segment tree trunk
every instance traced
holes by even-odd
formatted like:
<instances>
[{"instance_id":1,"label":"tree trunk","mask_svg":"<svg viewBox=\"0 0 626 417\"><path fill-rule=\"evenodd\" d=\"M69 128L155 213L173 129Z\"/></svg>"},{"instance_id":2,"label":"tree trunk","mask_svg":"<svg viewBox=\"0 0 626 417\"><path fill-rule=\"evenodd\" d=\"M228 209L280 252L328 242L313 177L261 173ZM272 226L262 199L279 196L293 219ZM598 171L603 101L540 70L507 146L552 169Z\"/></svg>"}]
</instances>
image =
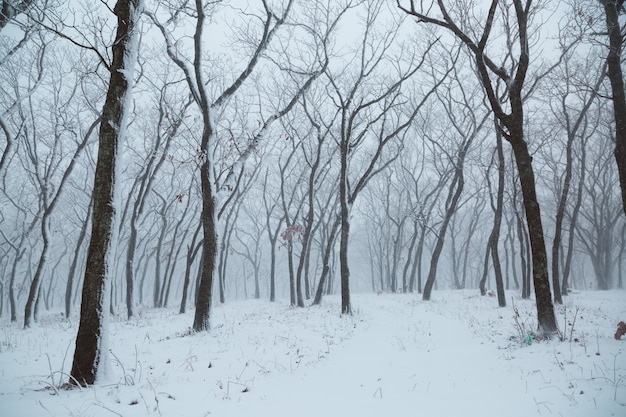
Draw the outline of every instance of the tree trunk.
<instances>
[{"instance_id":1,"label":"tree trunk","mask_svg":"<svg viewBox=\"0 0 626 417\"><path fill-rule=\"evenodd\" d=\"M622 204L625 215L626 213L626 97L621 65L621 52L623 39L619 22L618 17L619 12L622 7L622 1L616 0L600 0L604 7L609 38L609 51L607 57L608 70L607 75L610 81L612 92L612 98L616 131L615 136L615 149L614 153L617 165L621 190Z\"/></svg>"},{"instance_id":2,"label":"tree trunk","mask_svg":"<svg viewBox=\"0 0 626 417\"><path fill-rule=\"evenodd\" d=\"M315 213L314 209L315 199L315 186L317 170L318 170L321 158L321 150L324 142L323 137L319 133L319 127L318 130L316 155L312 165L308 180L307 196L308 204L308 208L306 216L304 220L305 224L304 232L302 238L302 248L296 274L297 284L300 288L303 272L305 276L305 289L306 299L310 298L309 292L308 273L308 262L310 254L310 250ZM298 307L304 307L304 303L301 290L298 290Z\"/></svg>"},{"instance_id":3,"label":"tree trunk","mask_svg":"<svg viewBox=\"0 0 626 417\"><path fill-rule=\"evenodd\" d=\"M196 242L201 228L201 224L199 224L195 231L190 245L187 250L186 263L185 275L183 284L183 288L180 307L179 314L184 314L186 311L186 305L188 297L189 288L191 281L191 268L196 257L202 245L202 241Z\"/></svg>"},{"instance_id":4,"label":"tree trunk","mask_svg":"<svg viewBox=\"0 0 626 417\"><path fill-rule=\"evenodd\" d=\"M27 300L25 307L24 324L24 328L28 328L31 326L36 305L35 302L40 293L40 285L43 268L46 261L49 244L49 217L50 213L49 209L45 209L41 224L42 241L43 245L42 250L33 279L31 283ZM47 204L47 200L44 196L44 204Z\"/></svg>"},{"instance_id":5,"label":"tree trunk","mask_svg":"<svg viewBox=\"0 0 626 417\"><path fill-rule=\"evenodd\" d=\"M271 246L270 273L270 302L275 302L275 282L276 260L276 239L270 239Z\"/></svg>"},{"instance_id":6,"label":"tree trunk","mask_svg":"<svg viewBox=\"0 0 626 417\"><path fill-rule=\"evenodd\" d=\"M74 278L79 259L82 246L87 234L87 231L92 211L93 202L90 201L87 213L80 232L77 242L76 247L68 275L65 296L65 317L69 319L71 313L72 295L72 291L74 283Z\"/></svg>"},{"instance_id":7,"label":"tree trunk","mask_svg":"<svg viewBox=\"0 0 626 417\"><path fill-rule=\"evenodd\" d=\"M340 216L341 220L340 241L340 264L341 286L341 299L342 301L341 314L352 314L350 298L350 289L349 285L350 273L348 262L348 248L350 228L350 209L347 173L348 157L348 150L349 144L347 139L342 139L341 144L341 165L340 182L339 186L340 190Z\"/></svg>"},{"instance_id":8,"label":"tree trunk","mask_svg":"<svg viewBox=\"0 0 626 417\"><path fill-rule=\"evenodd\" d=\"M505 162L502 143L502 134L496 128L496 137L498 161L498 183L497 198L493 229L490 238L492 261L494 269L498 302L500 307L506 307L506 302L502 270L500 262L498 247L503 211L504 188L505 182Z\"/></svg>"},{"instance_id":9,"label":"tree trunk","mask_svg":"<svg viewBox=\"0 0 626 417\"><path fill-rule=\"evenodd\" d=\"M479 288L481 296L485 296L487 294L486 285L488 275L489 257L492 249L491 240L491 233L486 246L485 254L483 260L483 270L479 284Z\"/></svg>"},{"instance_id":10,"label":"tree trunk","mask_svg":"<svg viewBox=\"0 0 626 417\"><path fill-rule=\"evenodd\" d=\"M450 186L446 202L446 212L438 233L436 244L431 257L431 261L428 278L425 284L422 297L425 301L430 300L432 290L436 277L439 258L443 248L446 233L450 222L455 212L464 187L464 161L468 151L474 139L477 135L479 128L477 128L461 147L457 158L454 177Z\"/></svg>"},{"instance_id":11,"label":"tree trunk","mask_svg":"<svg viewBox=\"0 0 626 417\"><path fill-rule=\"evenodd\" d=\"M160 298L161 280L162 251L168 227L168 221L166 216L167 204L166 200L157 193L162 202L162 206L159 214L162 222L161 230L157 241L155 265L155 274L153 292L153 303L154 307L158 308L162 307Z\"/></svg>"},{"instance_id":12,"label":"tree trunk","mask_svg":"<svg viewBox=\"0 0 626 417\"><path fill-rule=\"evenodd\" d=\"M22 248L20 251L21 243L19 248L17 248L15 257L13 261L9 283L9 296L10 314L10 318L11 322L17 322L16 308L15 285L15 279L17 272L17 267L21 259L26 252L26 248Z\"/></svg>"},{"instance_id":13,"label":"tree trunk","mask_svg":"<svg viewBox=\"0 0 626 417\"><path fill-rule=\"evenodd\" d=\"M513 208L515 216L516 227L520 252L520 263L522 283L522 298L526 299L530 297L530 280L528 274L528 270L527 249L525 228L517 206L517 191L515 188L513 195Z\"/></svg>"},{"instance_id":14,"label":"tree trunk","mask_svg":"<svg viewBox=\"0 0 626 417\"><path fill-rule=\"evenodd\" d=\"M293 254L293 240L290 235L287 240L287 247L288 269L289 278L290 298L290 305L293 306L299 305L298 304L301 299L301 290L300 285L296 286L296 282L294 269ZM290 225L287 221L287 224L288 229ZM298 295L295 293L298 292Z\"/></svg>"},{"instance_id":15,"label":"tree trunk","mask_svg":"<svg viewBox=\"0 0 626 417\"><path fill-rule=\"evenodd\" d=\"M202 252L203 265L196 300L196 307L193 325L193 330L197 332L210 330L210 315L212 300L213 279L215 274L216 265L217 245L218 238L217 234L215 198L215 186L212 173L214 168L210 162L209 149L210 138L213 134L211 125L209 120L205 120L201 149L204 159L200 168L202 193L202 210L201 219L203 228L204 238Z\"/></svg>"},{"instance_id":16,"label":"tree trunk","mask_svg":"<svg viewBox=\"0 0 626 417\"><path fill-rule=\"evenodd\" d=\"M520 119L519 124L519 132L513 131L510 140L515 157L523 197L523 201L530 240L532 264L532 275L535 292L538 320L538 330L542 333L555 333L558 329L554 313L548 273L547 257L539 205L537 200L534 174L531 163L532 159L528 151L527 145L523 138L522 128Z\"/></svg>"},{"instance_id":17,"label":"tree trunk","mask_svg":"<svg viewBox=\"0 0 626 417\"><path fill-rule=\"evenodd\" d=\"M116 38L111 50L113 58L110 68L110 82L100 125L98 156L94 181L92 230L86 265L82 296L80 320L71 372L70 384L92 385L106 364L107 344L107 335L104 327L107 321L111 270L113 263L117 227L115 223L117 215L115 208L118 203L115 198L116 191L117 155L120 141L124 139L126 118L131 103L129 99L132 91L134 59L137 52L138 30L136 26L141 15L143 7L143 0L118 0L114 9L118 23Z\"/></svg>"},{"instance_id":18,"label":"tree trunk","mask_svg":"<svg viewBox=\"0 0 626 417\"><path fill-rule=\"evenodd\" d=\"M426 301L430 300L433 287L436 277L439 258L443 248L446 232L450 221L456 209L460 197L464 187L463 168L462 157L459 157L457 169L457 173L450 188L450 193L448 199L449 203L441 226L437 238L436 244L431 257L431 262L429 272L426 283L425 282L422 299Z\"/></svg>"},{"instance_id":19,"label":"tree trunk","mask_svg":"<svg viewBox=\"0 0 626 417\"><path fill-rule=\"evenodd\" d=\"M312 305L317 305L321 304L322 297L327 280L330 273L330 259L333 252L336 236L337 231L341 222L341 217L337 216L336 220L334 221L330 232L328 238L326 245L324 249L323 260L323 268L321 276L319 280L315 296Z\"/></svg>"},{"instance_id":20,"label":"tree trunk","mask_svg":"<svg viewBox=\"0 0 626 417\"><path fill-rule=\"evenodd\" d=\"M413 232L407 252L407 258L403 270L403 281L406 285L405 291L413 293L415 277L413 271L415 267L416 259L411 262L412 258L412 254L417 240L417 235L418 227L417 221L413 220ZM409 267L411 267L411 274L409 277Z\"/></svg>"}]
</instances>

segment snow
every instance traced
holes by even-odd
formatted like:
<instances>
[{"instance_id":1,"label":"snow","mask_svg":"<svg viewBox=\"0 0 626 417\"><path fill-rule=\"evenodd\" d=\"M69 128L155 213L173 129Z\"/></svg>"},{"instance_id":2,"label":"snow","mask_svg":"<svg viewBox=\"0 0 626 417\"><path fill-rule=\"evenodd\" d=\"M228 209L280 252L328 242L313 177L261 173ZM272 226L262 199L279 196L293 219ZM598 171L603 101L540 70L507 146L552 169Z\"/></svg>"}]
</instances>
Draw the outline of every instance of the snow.
<instances>
[{"instance_id":1,"label":"snow","mask_svg":"<svg viewBox=\"0 0 626 417\"><path fill-rule=\"evenodd\" d=\"M178 316L176 309L138 310L137 318L126 322L115 317L109 327L112 371L117 382L70 390L55 388L68 379L78 319L68 322L59 313L46 315L32 328L24 330L4 319L0 322L0 417L8 416L294 416L427 416L626 416L626 340L613 339L619 320L626 320L626 291L574 293L566 298L566 305L557 307L557 316L566 340L536 340L526 345L522 332L536 328L534 302L513 296L507 308L498 308L495 298L468 291L436 291L433 301L423 302L417 294L353 294L353 317L340 316L340 298L327 296L322 307L292 308L283 302L273 303L257 300L230 302L213 310L212 331L190 336L193 312ZM512 300L520 315L516 321Z\"/></svg>"}]
</instances>

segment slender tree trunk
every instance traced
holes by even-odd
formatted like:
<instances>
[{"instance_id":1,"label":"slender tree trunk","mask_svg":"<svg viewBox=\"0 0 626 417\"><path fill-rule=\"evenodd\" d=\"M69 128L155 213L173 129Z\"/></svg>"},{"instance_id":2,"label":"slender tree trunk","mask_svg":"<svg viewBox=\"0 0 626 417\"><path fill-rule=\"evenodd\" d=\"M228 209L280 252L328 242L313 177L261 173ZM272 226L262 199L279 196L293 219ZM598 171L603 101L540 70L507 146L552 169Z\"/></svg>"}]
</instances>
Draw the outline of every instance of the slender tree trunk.
<instances>
[{"instance_id":1,"label":"slender tree trunk","mask_svg":"<svg viewBox=\"0 0 626 417\"><path fill-rule=\"evenodd\" d=\"M483 270L479 284L479 288L481 296L485 296L487 293L486 286L488 275L489 258L492 249L491 242L491 236L490 234L486 248L485 254L483 258Z\"/></svg>"},{"instance_id":2,"label":"slender tree trunk","mask_svg":"<svg viewBox=\"0 0 626 417\"><path fill-rule=\"evenodd\" d=\"M166 233L167 235L168 221L166 216L167 204L166 200L157 193L162 202L160 213L159 212L162 224L158 240L157 240L155 260L155 272L153 292L153 303L154 307L158 308L162 307L160 298L161 280L161 274L162 254Z\"/></svg>"},{"instance_id":3,"label":"slender tree trunk","mask_svg":"<svg viewBox=\"0 0 626 417\"><path fill-rule=\"evenodd\" d=\"M426 283L425 282L422 299L426 301L430 300L432 291L436 277L439 258L442 251L448 225L456 209L460 197L464 187L464 180L462 170L462 161L459 161L459 167L457 167L457 174L450 188L450 194L448 199L449 203L442 223L439 230L435 247L432 254L429 272Z\"/></svg>"},{"instance_id":4,"label":"slender tree trunk","mask_svg":"<svg viewBox=\"0 0 626 417\"><path fill-rule=\"evenodd\" d=\"M31 283L27 301L25 306L24 321L24 328L28 328L32 325L33 315L35 314L34 310L36 306L35 302L40 293L40 285L43 268L46 261L49 244L49 217L50 211L46 209L43 216L41 225L42 241L43 245L42 250L35 274Z\"/></svg>"},{"instance_id":5,"label":"slender tree trunk","mask_svg":"<svg viewBox=\"0 0 626 417\"><path fill-rule=\"evenodd\" d=\"M326 283L330 273L330 259L334 249L335 241L337 232L339 227L341 223L341 217L337 216L336 220L334 221L324 250L322 263L323 267L322 273L319 280L315 296L312 305L318 305L321 303L322 297Z\"/></svg>"},{"instance_id":6,"label":"slender tree trunk","mask_svg":"<svg viewBox=\"0 0 626 417\"><path fill-rule=\"evenodd\" d=\"M290 299L290 304L295 307L299 301L297 300L301 300L301 290L300 285L297 285L295 277L293 257L293 241L291 236L289 236L287 242L288 273L289 275ZM286 224L289 225L289 223ZM295 294L298 293L298 295Z\"/></svg>"},{"instance_id":7,"label":"slender tree trunk","mask_svg":"<svg viewBox=\"0 0 626 417\"><path fill-rule=\"evenodd\" d=\"M131 219L131 225L130 236L127 249L126 270L126 296L127 318L129 319L134 316L133 293L134 295L134 268L135 252L137 244L137 233L136 220L137 214L135 211Z\"/></svg>"},{"instance_id":8,"label":"slender tree trunk","mask_svg":"<svg viewBox=\"0 0 626 417\"><path fill-rule=\"evenodd\" d=\"M114 9L118 23L116 37L112 47L113 59L110 68L110 82L100 125L98 156L94 182L92 232L88 251L81 306L80 320L71 372L71 383L86 385L93 384L102 367L106 366L107 342L106 325L110 290L110 279L115 247L116 215L115 183L117 171L117 155L120 141L125 137L125 121L130 105L130 95L132 90L134 59L137 53L138 31L137 24L142 12L143 0L118 0Z\"/></svg>"},{"instance_id":9,"label":"slender tree trunk","mask_svg":"<svg viewBox=\"0 0 626 417\"><path fill-rule=\"evenodd\" d=\"M527 252L526 236L525 229L517 204L517 190L514 188L513 207L515 217L516 227L520 252L520 263L522 283L522 298L526 299L530 297L530 280L528 274L528 261L526 256Z\"/></svg>"},{"instance_id":10,"label":"slender tree trunk","mask_svg":"<svg viewBox=\"0 0 626 417\"><path fill-rule=\"evenodd\" d=\"M202 241L197 242L198 235L201 229L201 224L199 224L194 233L191 244L188 248L187 252L185 274L180 308L179 310L179 314L184 314L186 311L186 305L188 297L189 288L191 281L191 268L196 257L202 245Z\"/></svg>"},{"instance_id":11,"label":"slender tree trunk","mask_svg":"<svg viewBox=\"0 0 626 417\"><path fill-rule=\"evenodd\" d=\"M552 249L552 280L554 295L554 304L562 304L562 294L560 282L559 258L562 242L562 227L565 215L565 211L572 177L572 150L573 138L569 134L566 150L566 168L563 186L557 208L555 230ZM564 287L563 291L566 296L566 290Z\"/></svg>"},{"instance_id":12,"label":"slender tree trunk","mask_svg":"<svg viewBox=\"0 0 626 417\"><path fill-rule=\"evenodd\" d=\"M349 287L350 272L348 262L348 248L350 228L350 209L347 173L348 165L348 148L349 144L347 139L341 140L341 168L339 189L340 193L340 215L341 219L340 242L340 264L341 286L341 298L342 302L341 313L351 315L352 311L350 299L350 285Z\"/></svg>"},{"instance_id":13,"label":"slender tree trunk","mask_svg":"<svg viewBox=\"0 0 626 417\"><path fill-rule=\"evenodd\" d=\"M270 255L270 302L275 302L275 298L276 288L275 282L276 260L276 239L270 239L271 246Z\"/></svg>"},{"instance_id":14,"label":"slender tree trunk","mask_svg":"<svg viewBox=\"0 0 626 417\"><path fill-rule=\"evenodd\" d=\"M417 263L416 267L417 271L417 285L418 295L423 293L422 267L424 246L426 242L426 226L422 225L420 238L418 244L417 255L416 253Z\"/></svg>"},{"instance_id":15,"label":"slender tree trunk","mask_svg":"<svg viewBox=\"0 0 626 417\"><path fill-rule=\"evenodd\" d=\"M496 137L498 161L498 185L496 209L494 219L494 224L490 240L492 260L494 267L496 286L498 302L500 307L506 307L506 302L502 270L499 255L498 244L500 236L500 232L503 212L504 188L505 182L505 162L503 149L501 132L496 129Z\"/></svg>"},{"instance_id":16,"label":"slender tree trunk","mask_svg":"<svg viewBox=\"0 0 626 417\"><path fill-rule=\"evenodd\" d=\"M311 247L309 247L309 250L305 253L304 276L305 298L308 301L311 297L311 284L309 276L310 274L310 265L311 251Z\"/></svg>"},{"instance_id":17,"label":"slender tree trunk","mask_svg":"<svg viewBox=\"0 0 626 417\"><path fill-rule=\"evenodd\" d=\"M458 202L464 188L464 161L468 151L473 141L477 134L479 129L476 129L473 133L466 141L461 149L459 149L459 154L456 162L455 173L454 177L452 181L446 201L446 212L438 233L436 244L431 257L431 261L428 278L425 284L422 297L425 301L430 300L432 291L436 276L439 258L443 248L445 237L449 223L457 208Z\"/></svg>"},{"instance_id":18,"label":"slender tree trunk","mask_svg":"<svg viewBox=\"0 0 626 417\"><path fill-rule=\"evenodd\" d=\"M9 296L10 314L10 318L11 322L17 322L16 306L15 287L15 279L17 272L17 267L19 263L26 251L26 248L19 249L19 246L16 251L16 255L13 261L9 283Z\"/></svg>"},{"instance_id":19,"label":"slender tree trunk","mask_svg":"<svg viewBox=\"0 0 626 417\"><path fill-rule=\"evenodd\" d=\"M407 252L407 258L403 270L403 280L406 284L406 288L405 290L412 293L414 289L414 284L415 278L413 272L414 267L416 263L416 259L411 262L413 252L417 241L418 231L417 223L415 220L413 223L413 232ZM411 273L409 276L409 267L411 267Z\"/></svg>"},{"instance_id":20,"label":"slender tree trunk","mask_svg":"<svg viewBox=\"0 0 626 417\"><path fill-rule=\"evenodd\" d=\"M86 236L90 218L91 217L93 201L90 201L87 213L78 238L71 265L70 266L66 287L65 298L65 317L69 319L71 313L72 297L75 273L79 261L81 249Z\"/></svg>"},{"instance_id":21,"label":"slender tree trunk","mask_svg":"<svg viewBox=\"0 0 626 417\"><path fill-rule=\"evenodd\" d=\"M315 201L314 197L315 193L315 183L317 171L321 160L321 150L323 143L323 137L318 133L318 141L315 160L311 166L311 171L308 180L307 198L308 200L308 210L305 219L305 226L302 238L302 247L296 275L297 284L300 288L303 275L305 275L305 286L306 298L309 299L308 268L307 269L310 250L315 213L314 208ZM301 290L298 290L298 298L297 302L299 307L304 307L304 303Z\"/></svg>"},{"instance_id":22,"label":"slender tree trunk","mask_svg":"<svg viewBox=\"0 0 626 417\"><path fill-rule=\"evenodd\" d=\"M512 274L514 285L516 290L520 290L520 286L517 271L518 271L515 264L516 255L515 246L515 239L514 237L515 231L510 219L507 216L507 223L509 231L507 236L509 241L510 253L511 274Z\"/></svg>"}]
</instances>

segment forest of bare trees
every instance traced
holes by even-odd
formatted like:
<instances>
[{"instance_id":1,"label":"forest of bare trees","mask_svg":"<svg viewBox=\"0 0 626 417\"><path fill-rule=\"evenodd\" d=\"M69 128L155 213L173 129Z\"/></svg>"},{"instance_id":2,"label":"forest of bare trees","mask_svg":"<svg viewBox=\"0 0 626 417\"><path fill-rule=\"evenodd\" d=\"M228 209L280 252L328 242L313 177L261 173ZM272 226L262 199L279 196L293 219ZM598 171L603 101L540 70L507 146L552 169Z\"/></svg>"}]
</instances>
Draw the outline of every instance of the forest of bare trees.
<instances>
[{"instance_id":1,"label":"forest of bare trees","mask_svg":"<svg viewBox=\"0 0 626 417\"><path fill-rule=\"evenodd\" d=\"M80 320L78 343L101 343L95 330L109 313L129 320L148 308L195 309L194 331L210 330L211 304L246 298L287 299L297 307L323 303L324 295L341 295L341 313L351 314L350 291L419 293L427 301L439 289L475 289L505 307L509 290L536 299L539 331L552 334L557 328L552 307L574 290L623 288L626 262L626 114L621 51L625 13L620 2L613 0L569 0L557 3L525 0L459 1L312 0L208 1L201 0L62 2L52 0L2 1L0 16L0 315L32 327L42 310L61 311L70 320ZM99 357L75 358L72 376L78 384L92 384Z\"/></svg>"}]
</instances>

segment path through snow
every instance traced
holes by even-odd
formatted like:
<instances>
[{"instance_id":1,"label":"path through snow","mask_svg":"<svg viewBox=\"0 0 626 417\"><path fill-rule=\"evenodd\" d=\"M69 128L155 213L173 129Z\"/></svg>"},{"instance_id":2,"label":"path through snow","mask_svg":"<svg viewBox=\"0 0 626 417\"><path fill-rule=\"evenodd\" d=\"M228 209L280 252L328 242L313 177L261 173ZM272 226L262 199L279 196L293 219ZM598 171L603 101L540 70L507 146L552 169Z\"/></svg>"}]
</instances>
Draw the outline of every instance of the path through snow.
<instances>
[{"instance_id":1,"label":"path through snow","mask_svg":"<svg viewBox=\"0 0 626 417\"><path fill-rule=\"evenodd\" d=\"M438 291L434 301L422 302L417 295L355 295L353 317L340 317L338 298L326 298L324 306L301 309L260 301L234 302L215 308L212 332L193 336L185 334L192 315L178 315L172 310L145 310L142 318L129 322L118 320L111 325L112 352L115 356L110 382L80 391L52 390L47 358L58 382L69 369L76 327L52 315L32 329L23 330L10 323L0 322L0 417L73 416L269 417L396 416L475 416L487 417L558 416L626 416L626 341L613 340L616 322L626 319L626 291L575 293L557 310L561 327L567 331L568 341L541 341L525 346L517 333L512 306L500 309L492 297L481 297L473 291ZM516 299L520 324L531 330L535 327L533 301Z\"/></svg>"}]
</instances>

